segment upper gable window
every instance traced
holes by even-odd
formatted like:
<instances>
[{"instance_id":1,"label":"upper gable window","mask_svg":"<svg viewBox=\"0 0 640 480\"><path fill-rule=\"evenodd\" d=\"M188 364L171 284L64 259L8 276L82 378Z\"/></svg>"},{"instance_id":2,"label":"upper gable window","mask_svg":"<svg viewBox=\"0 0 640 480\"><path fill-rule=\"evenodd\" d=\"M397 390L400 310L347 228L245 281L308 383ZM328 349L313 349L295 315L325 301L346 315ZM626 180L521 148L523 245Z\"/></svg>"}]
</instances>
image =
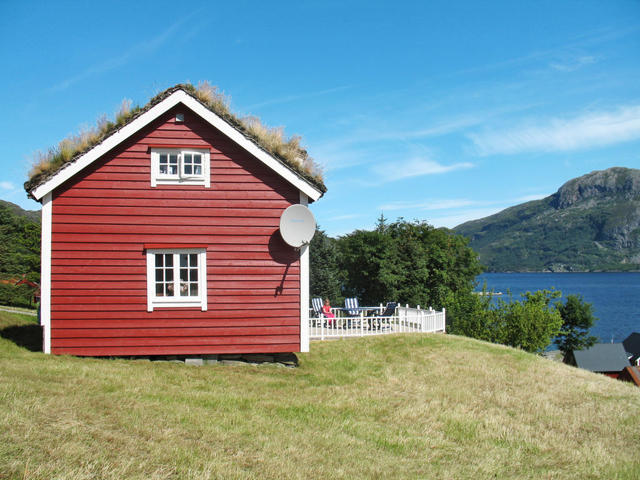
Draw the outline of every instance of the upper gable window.
<instances>
[{"instance_id":1,"label":"upper gable window","mask_svg":"<svg viewBox=\"0 0 640 480\"><path fill-rule=\"evenodd\" d=\"M153 148L151 151L151 186L154 187L158 185L202 185L210 188L210 153L208 149L165 149Z\"/></svg>"}]
</instances>

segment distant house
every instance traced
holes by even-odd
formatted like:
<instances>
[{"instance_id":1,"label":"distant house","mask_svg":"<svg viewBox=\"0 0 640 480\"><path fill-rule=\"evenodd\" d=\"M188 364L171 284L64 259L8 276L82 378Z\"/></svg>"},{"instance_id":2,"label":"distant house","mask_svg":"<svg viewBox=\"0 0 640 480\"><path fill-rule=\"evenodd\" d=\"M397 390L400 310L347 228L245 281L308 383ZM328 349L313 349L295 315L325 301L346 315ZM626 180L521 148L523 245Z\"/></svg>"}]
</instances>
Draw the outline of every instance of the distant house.
<instances>
[{"instance_id":1,"label":"distant house","mask_svg":"<svg viewBox=\"0 0 640 480\"><path fill-rule=\"evenodd\" d=\"M631 382L640 387L640 367L634 366L628 366L619 374L618 380L626 381Z\"/></svg>"},{"instance_id":2,"label":"distant house","mask_svg":"<svg viewBox=\"0 0 640 480\"><path fill-rule=\"evenodd\" d=\"M31 299L31 303L35 305L40 301L40 286L36 283L27 279L24 274L23 277L15 283L16 286L25 285L32 288L33 290Z\"/></svg>"},{"instance_id":3,"label":"distant house","mask_svg":"<svg viewBox=\"0 0 640 480\"><path fill-rule=\"evenodd\" d=\"M192 89L179 85L162 92L123 125L55 171L26 187L31 196L42 203L42 257L41 306L45 353L88 356L237 354L309 351L308 315L309 255L307 245L298 250L285 244L279 234L279 216L292 204L306 205L320 198L326 190L320 178L306 175L277 153L196 97Z\"/></svg>"},{"instance_id":4,"label":"distant house","mask_svg":"<svg viewBox=\"0 0 640 480\"><path fill-rule=\"evenodd\" d=\"M590 349L574 351L570 356L568 363L580 368L607 375L613 378L617 378L622 370L630 364L623 346L621 343L612 344L608 343L594 344Z\"/></svg>"},{"instance_id":5,"label":"distant house","mask_svg":"<svg viewBox=\"0 0 640 480\"><path fill-rule=\"evenodd\" d=\"M622 343L627 354L632 364L636 365L640 365L640 333L634 332L628 336Z\"/></svg>"}]
</instances>

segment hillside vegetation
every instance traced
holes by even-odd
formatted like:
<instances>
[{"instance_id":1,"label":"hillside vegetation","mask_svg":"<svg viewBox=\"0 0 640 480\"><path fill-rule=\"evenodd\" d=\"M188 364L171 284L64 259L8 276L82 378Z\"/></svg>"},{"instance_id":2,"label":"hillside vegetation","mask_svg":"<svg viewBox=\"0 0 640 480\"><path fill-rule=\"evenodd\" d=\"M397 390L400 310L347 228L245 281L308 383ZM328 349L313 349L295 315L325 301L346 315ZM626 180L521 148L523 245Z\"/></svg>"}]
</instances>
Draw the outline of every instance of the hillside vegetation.
<instances>
[{"instance_id":1,"label":"hillside vegetation","mask_svg":"<svg viewBox=\"0 0 640 480\"><path fill-rule=\"evenodd\" d=\"M494 215L460 225L453 230L470 239L470 246L479 253L480 261L492 271L640 271L640 170L615 167L607 170L593 172L565 183L555 194L540 200L529 202L509 208Z\"/></svg>"},{"instance_id":2,"label":"hillside vegetation","mask_svg":"<svg viewBox=\"0 0 640 480\"><path fill-rule=\"evenodd\" d=\"M34 211L27 211L12 203L0 200L0 280L12 280L19 279L24 276L35 282L39 282L40 274L40 212ZM31 299L34 290L27 286L15 286L11 283L0 282L0 305L9 305L27 307L31 306Z\"/></svg>"},{"instance_id":3,"label":"hillside vegetation","mask_svg":"<svg viewBox=\"0 0 640 480\"><path fill-rule=\"evenodd\" d=\"M342 478L575 478L637 479L640 475L638 426L640 422L640 388L505 347L449 335L402 335L311 344L311 353L300 355L300 368L208 366L193 367L182 364L116 359L92 359L47 356L20 346L37 349L38 328L27 318L0 312L0 478L24 479L75 479Z\"/></svg>"}]
</instances>

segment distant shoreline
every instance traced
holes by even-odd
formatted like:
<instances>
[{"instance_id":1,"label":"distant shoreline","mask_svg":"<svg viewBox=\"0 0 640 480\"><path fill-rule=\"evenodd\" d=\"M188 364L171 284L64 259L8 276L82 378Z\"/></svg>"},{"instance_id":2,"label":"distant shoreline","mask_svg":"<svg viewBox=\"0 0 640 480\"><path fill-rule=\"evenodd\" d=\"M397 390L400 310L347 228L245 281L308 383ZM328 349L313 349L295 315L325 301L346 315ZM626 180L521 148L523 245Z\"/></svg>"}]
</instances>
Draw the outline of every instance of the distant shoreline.
<instances>
[{"instance_id":1,"label":"distant shoreline","mask_svg":"<svg viewBox=\"0 0 640 480\"><path fill-rule=\"evenodd\" d=\"M607 270L585 271L577 271L579 270L571 271L565 270L559 271L545 270L541 271L527 270L520 270L498 271L484 271L483 274L510 273L525 274L529 273L548 274L567 274L584 273L588 274L609 273L640 273L640 269L636 270Z\"/></svg>"}]
</instances>

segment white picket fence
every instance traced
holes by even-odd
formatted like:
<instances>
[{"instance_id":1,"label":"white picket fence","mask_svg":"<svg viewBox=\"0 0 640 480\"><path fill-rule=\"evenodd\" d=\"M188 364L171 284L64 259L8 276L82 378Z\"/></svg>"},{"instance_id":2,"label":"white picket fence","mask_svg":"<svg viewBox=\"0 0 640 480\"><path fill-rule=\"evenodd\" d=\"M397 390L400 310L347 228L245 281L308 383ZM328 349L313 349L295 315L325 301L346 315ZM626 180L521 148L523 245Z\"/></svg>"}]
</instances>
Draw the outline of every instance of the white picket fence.
<instances>
[{"instance_id":1,"label":"white picket fence","mask_svg":"<svg viewBox=\"0 0 640 480\"><path fill-rule=\"evenodd\" d=\"M310 338L314 340L389 334L398 333L426 333L445 332L446 310L438 311L431 309L411 308L407 305L397 307L393 316L383 317L374 314L383 312L384 307L367 307L361 308L360 316L348 316L343 308L331 308L336 317L332 319L314 317L312 310L310 314Z\"/></svg>"}]
</instances>

